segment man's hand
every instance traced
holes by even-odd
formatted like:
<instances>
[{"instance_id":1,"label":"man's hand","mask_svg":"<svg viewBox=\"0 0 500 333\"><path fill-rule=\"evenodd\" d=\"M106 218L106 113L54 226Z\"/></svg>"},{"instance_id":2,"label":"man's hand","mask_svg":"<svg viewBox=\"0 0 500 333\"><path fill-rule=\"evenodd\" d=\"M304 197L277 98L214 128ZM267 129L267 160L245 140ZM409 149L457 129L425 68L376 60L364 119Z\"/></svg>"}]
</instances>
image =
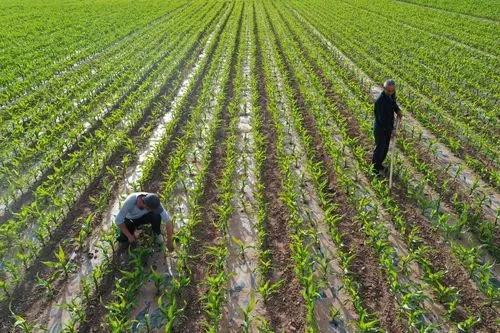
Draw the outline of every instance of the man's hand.
<instances>
[{"instance_id":1,"label":"man's hand","mask_svg":"<svg viewBox=\"0 0 500 333\"><path fill-rule=\"evenodd\" d=\"M166 236L167 234L166 241L167 248L171 253L174 249L173 240L173 225L172 221L170 221L165 225L166 231Z\"/></svg>"},{"instance_id":2,"label":"man's hand","mask_svg":"<svg viewBox=\"0 0 500 333\"><path fill-rule=\"evenodd\" d=\"M167 240L167 245L166 245L169 252L173 252L174 250L174 246L172 241L170 239L168 242Z\"/></svg>"},{"instance_id":3,"label":"man's hand","mask_svg":"<svg viewBox=\"0 0 500 333\"><path fill-rule=\"evenodd\" d=\"M129 234L131 235L127 236L129 243L134 243L136 242L136 238L133 234Z\"/></svg>"},{"instance_id":4,"label":"man's hand","mask_svg":"<svg viewBox=\"0 0 500 333\"><path fill-rule=\"evenodd\" d=\"M129 231L125 223L122 223L118 225L123 234L125 235L130 243L134 243L136 242L136 238L134 235L134 233Z\"/></svg>"}]
</instances>

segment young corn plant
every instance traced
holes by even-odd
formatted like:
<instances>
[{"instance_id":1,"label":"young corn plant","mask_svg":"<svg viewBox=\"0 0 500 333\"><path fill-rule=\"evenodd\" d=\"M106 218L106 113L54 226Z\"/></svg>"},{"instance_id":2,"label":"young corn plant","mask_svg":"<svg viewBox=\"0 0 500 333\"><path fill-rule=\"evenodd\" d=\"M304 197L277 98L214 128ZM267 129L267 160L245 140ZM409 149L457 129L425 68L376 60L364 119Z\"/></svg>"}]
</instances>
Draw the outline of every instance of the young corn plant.
<instances>
[{"instance_id":1,"label":"young corn plant","mask_svg":"<svg viewBox=\"0 0 500 333\"><path fill-rule=\"evenodd\" d=\"M69 275L76 267L64 250L60 244L58 250L54 253L57 261L45 261L43 262L47 267L55 269L56 274L61 273L63 274L64 278L67 278Z\"/></svg>"},{"instance_id":2,"label":"young corn plant","mask_svg":"<svg viewBox=\"0 0 500 333\"><path fill-rule=\"evenodd\" d=\"M7 281L5 279L1 278L0 279L0 288L3 292L6 297L10 297L10 293Z\"/></svg>"},{"instance_id":3,"label":"young corn plant","mask_svg":"<svg viewBox=\"0 0 500 333\"><path fill-rule=\"evenodd\" d=\"M461 332L465 333L468 332L473 332L473 329L476 324L480 322L481 318L472 316L465 319L465 320L457 324L460 333Z\"/></svg>"},{"instance_id":4,"label":"young corn plant","mask_svg":"<svg viewBox=\"0 0 500 333\"><path fill-rule=\"evenodd\" d=\"M280 279L273 283L269 280L268 280L264 283L261 284L258 288L259 292L262 296L265 302L266 301L267 301L271 295L278 292L283 285L284 284L284 280Z\"/></svg>"},{"instance_id":5,"label":"young corn plant","mask_svg":"<svg viewBox=\"0 0 500 333\"><path fill-rule=\"evenodd\" d=\"M92 230L92 224L94 216L94 214L89 214L88 216L81 221L78 222L81 223L81 228L76 238L78 244L79 250L83 250L85 244Z\"/></svg>"},{"instance_id":6,"label":"young corn plant","mask_svg":"<svg viewBox=\"0 0 500 333\"><path fill-rule=\"evenodd\" d=\"M245 250L251 248L253 248L253 246L245 244L243 241L238 238L234 236L231 237L232 241L237 245L239 250L239 254L242 260L245 260Z\"/></svg>"},{"instance_id":7,"label":"young corn plant","mask_svg":"<svg viewBox=\"0 0 500 333\"><path fill-rule=\"evenodd\" d=\"M151 271L149 277L153 282L155 286L156 290L156 294L157 296L161 294L162 288L165 282L165 278L163 274L161 272L157 272L154 268L155 267L151 267Z\"/></svg>"},{"instance_id":8,"label":"young corn plant","mask_svg":"<svg viewBox=\"0 0 500 333\"><path fill-rule=\"evenodd\" d=\"M36 282L37 286L42 287L45 291L47 296L50 298L54 295L54 291L55 291L52 276L47 279L41 278L38 273L36 277Z\"/></svg>"},{"instance_id":9,"label":"young corn plant","mask_svg":"<svg viewBox=\"0 0 500 333\"><path fill-rule=\"evenodd\" d=\"M40 327L40 325L35 324L31 323L21 316L16 314L10 309L11 314L15 321L13 327L21 332L26 333L31 333L36 331L39 332L46 332L46 330Z\"/></svg>"},{"instance_id":10,"label":"young corn plant","mask_svg":"<svg viewBox=\"0 0 500 333\"><path fill-rule=\"evenodd\" d=\"M368 333L381 333L382 331L379 327L379 320L370 315L366 314L364 312L360 314L358 322L358 327L361 332Z\"/></svg>"},{"instance_id":11,"label":"young corn plant","mask_svg":"<svg viewBox=\"0 0 500 333\"><path fill-rule=\"evenodd\" d=\"M243 319L242 328L244 333L249 333L251 328L252 319L252 312L254 311L256 304L255 296L253 292L252 293L251 291L249 300L247 306L243 308L240 308L240 310L243 315Z\"/></svg>"}]
</instances>

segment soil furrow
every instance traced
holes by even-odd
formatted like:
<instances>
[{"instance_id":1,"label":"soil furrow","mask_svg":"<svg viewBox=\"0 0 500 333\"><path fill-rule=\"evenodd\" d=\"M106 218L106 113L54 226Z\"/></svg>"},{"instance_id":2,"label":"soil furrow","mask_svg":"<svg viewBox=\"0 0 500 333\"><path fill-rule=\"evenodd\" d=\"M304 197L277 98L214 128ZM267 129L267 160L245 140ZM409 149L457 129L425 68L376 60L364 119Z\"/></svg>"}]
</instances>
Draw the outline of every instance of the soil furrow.
<instances>
[{"instance_id":1,"label":"soil furrow","mask_svg":"<svg viewBox=\"0 0 500 333\"><path fill-rule=\"evenodd\" d=\"M264 197L267 204L267 214L265 222L267 233L265 241L265 248L270 251L270 256L272 264L269 274L266 278L272 283L284 281L278 292L271 294L265 302L267 313L270 319L270 324L276 331L291 330L303 331L305 327L305 306L301 291L301 286L294 272L294 264L292 259L290 246L291 242L288 221L289 212L286 206L281 200L280 195L282 188L282 180L278 160L274 123L267 104L268 95L266 89L266 77L263 66L261 43L257 26L258 20L254 5L254 30L256 69L256 74L258 79L259 105L262 116L262 130L267 143L265 164L260 176L264 184Z\"/></svg>"}]
</instances>

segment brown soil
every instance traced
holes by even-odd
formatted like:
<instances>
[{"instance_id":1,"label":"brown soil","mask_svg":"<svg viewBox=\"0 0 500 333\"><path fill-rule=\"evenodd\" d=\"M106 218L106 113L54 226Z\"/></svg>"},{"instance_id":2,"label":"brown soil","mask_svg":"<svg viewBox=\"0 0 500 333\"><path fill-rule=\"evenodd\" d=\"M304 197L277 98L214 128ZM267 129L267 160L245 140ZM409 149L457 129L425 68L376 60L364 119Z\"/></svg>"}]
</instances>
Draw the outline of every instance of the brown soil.
<instances>
[{"instance_id":1,"label":"brown soil","mask_svg":"<svg viewBox=\"0 0 500 333\"><path fill-rule=\"evenodd\" d=\"M227 154L227 145L229 144L226 140L230 123L230 118L228 112L228 107L234 95L234 82L236 74L236 63L238 56L240 41L240 37L243 15L244 3L239 17L234 49L231 58L228 81L224 91L226 97L221 109L221 120L216 133L216 140L211 154L211 158L203 187L203 195L199 203L201 207L201 221L193 231L193 242L189 248L190 261L187 268L191 273L191 283L181 292L181 299L185 301L185 307L183 315L185 319L175 327L175 332L204 332L205 318L201 301L208 290L203 283L204 278L215 273L210 264L216 259L207 252L207 247L213 246L225 241L220 229L216 227L219 216L217 206L220 200L220 194L217 183L222 177Z\"/></svg>"},{"instance_id":2,"label":"brown soil","mask_svg":"<svg viewBox=\"0 0 500 333\"><path fill-rule=\"evenodd\" d=\"M94 211L95 207L91 202L90 198L97 196L105 190L102 186L106 177L106 168L104 167L100 172L98 177L92 182L88 188L80 197L68 215L57 229L53 231L51 239L44 247L33 265L27 269L25 277L19 285L14 289L13 294L17 297L0 303L0 325L6 329L12 325L9 307L10 301L12 310L17 314L21 314L29 320L37 318L41 315L52 300L45 296L45 291L36 286L35 279L36 275L46 278L52 274L52 270L48 269L42 262L54 259L54 252L61 243L66 253L70 253L76 250L76 244L62 241L75 238L80 229L80 224L75 222L79 217L83 217ZM159 92L145 110L142 120L131 131L129 136L137 143L144 141L141 137L141 132L151 124L155 124L155 119L151 118L154 105L158 103L173 89L174 76L161 87ZM114 277L120 275L117 271L120 267L112 264L112 270L104 279L104 286L97 292L96 301L87 308L87 318L93 318L92 323L85 323L95 325L95 318L101 318L105 310L98 300L100 296L109 296L114 282ZM173 71L174 75L186 76L189 69L189 60L195 58L192 54L198 55L201 51L199 44L194 44L176 70ZM123 157L127 152L123 147L114 153L110 158L107 166L115 169L119 168ZM207 26L200 34L200 38L207 33L208 29L223 10L224 6L211 20ZM173 150L172 144L178 136L181 126L177 126L168 145ZM55 283L55 289L61 291L65 280L59 278ZM102 215L94 217L93 223L94 229L102 220ZM165 149L160 159L167 160L171 150ZM75 260L77 266L82 262L81 252ZM188 113L184 112L180 121L185 123ZM118 253L111 259L115 264L118 259ZM121 178L114 184L115 190ZM80 331L84 333L85 324ZM196 100L193 95L191 100ZM153 171L157 172L158 167ZM105 294L101 295L102 290Z\"/></svg>"},{"instance_id":3,"label":"brown soil","mask_svg":"<svg viewBox=\"0 0 500 333\"><path fill-rule=\"evenodd\" d=\"M265 247L270 251L272 263L270 271L267 278L273 283L281 279L284 283L278 292L271 295L265 303L267 313L270 319L270 323L275 331L304 331L306 313L304 300L301 294L301 286L294 272L290 244L290 232L288 223L289 213L286 206L279 197L282 190L282 178L278 162L276 142L276 136L273 120L269 112L267 102L266 79L262 62L262 53L257 26L257 20L254 6L254 32L256 48L256 68L257 72L260 110L262 114L262 130L266 139L266 156L265 165L260 176L265 185L264 196L267 203L267 217L265 222L267 231L265 242Z\"/></svg>"},{"instance_id":4,"label":"brown soil","mask_svg":"<svg viewBox=\"0 0 500 333\"><path fill-rule=\"evenodd\" d=\"M459 292L460 297L458 309L454 314L455 320L465 320L469 316L473 315L481 317L481 322L475 326L476 329L494 332L500 329L495 321L500 315L495 307L493 307L483 294L478 290L474 283L470 278L468 273L453 254L447 244L432 227L429 222L419 211L411 200L406 194L397 181L391 191L392 197L402 209L403 214L410 230L413 227L418 227L420 236L425 244L429 247L429 251L424 257L429 260L433 268L437 271L442 271L446 272L443 281L446 286L456 288Z\"/></svg>"},{"instance_id":5,"label":"brown soil","mask_svg":"<svg viewBox=\"0 0 500 333\"><path fill-rule=\"evenodd\" d=\"M359 283L359 292L365 306L370 313L374 313L379 320L382 327L389 332L401 332L406 331L405 324L398 316L397 311L398 306L394 297L391 293L383 272L379 264L377 255L369 245L367 240L355 218L356 213L349 203L346 194L341 190L334 173L334 163L324 148L323 139L318 130L314 117L309 113L293 71L283 49L272 23L270 21L271 29L276 38L278 51L286 68L288 81L294 93L294 100L301 114L305 128L312 139L311 148L315 155L315 162L321 162L326 173L330 201L340 209L340 214L344 216L337 226L341 234L344 246L343 250L354 255L351 265L349 269Z\"/></svg>"},{"instance_id":6,"label":"brown soil","mask_svg":"<svg viewBox=\"0 0 500 333\"><path fill-rule=\"evenodd\" d=\"M499 328L495 325L495 320L499 315L497 310L488 304L488 300L479 292L467 273L451 252L448 245L441 238L437 232L433 230L429 222L419 211L415 205L402 188L396 180L394 189L391 193L393 198L402 209L403 215L409 226L408 230L417 225L420 231L420 235L423 239L425 244L429 246L431 250L427 257L431 262L434 269L446 271L447 273L444 278L444 283L448 286L457 288L460 292L460 306L455 315L460 320L465 320L467 315L478 314L482 317L482 321L476 328L494 331ZM303 46L302 48L304 55L315 69L318 76L321 80L327 93L327 97L335 104L346 120L348 133L350 137L354 137L360 139L364 147L371 147L371 141L363 134L354 118L350 114L348 108L334 92L332 88L332 84L323 73L317 64L307 53ZM308 116L304 115L305 123L307 129L310 125L307 124L315 121L313 120L307 120Z\"/></svg>"},{"instance_id":7,"label":"brown soil","mask_svg":"<svg viewBox=\"0 0 500 333\"><path fill-rule=\"evenodd\" d=\"M418 153L418 158L419 162L423 162L430 166L436 175L436 180L431 184L436 192L440 194L445 202L451 207L455 206L453 202L453 197L456 193L460 202L466 203L474 207L469 213L468 216L468 224L480 239L479 223L487 219L481 210L475 207L474 206L474 202L473 197L468 194L464 188L460 185L458 180L449 183L450 175L445 172L439 165L439 163L429 151L420 145L416 144L415 148ZM500 246L500 229L498 225L493 234L492 245L487 247L488 251L494 258L498 260L500 256L499 250ZM448 188L444 190L438 185L448 182ZM457 208L457 215L461 215Z\"/></svg>"}]
</instances>

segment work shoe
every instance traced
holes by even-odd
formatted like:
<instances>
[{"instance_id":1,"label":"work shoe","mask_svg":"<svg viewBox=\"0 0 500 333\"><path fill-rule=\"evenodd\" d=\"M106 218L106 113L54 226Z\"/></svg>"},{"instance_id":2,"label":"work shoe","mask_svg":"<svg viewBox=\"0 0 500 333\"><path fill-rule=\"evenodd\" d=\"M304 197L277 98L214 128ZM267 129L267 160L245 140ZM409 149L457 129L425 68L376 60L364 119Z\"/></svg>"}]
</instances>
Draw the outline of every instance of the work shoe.
<instances>
[{"instance_id":1,"label":"work shoe","mask_svg":"<svg viewBox=\"0 0 500 333\"><path fill-rule=\"evenodd\" d=\"M375 176L382 176L382 173L385 171L385 167L381 165L379 166L373 165L372 168L373 172Z\"/></svg>"}]
</instances>

